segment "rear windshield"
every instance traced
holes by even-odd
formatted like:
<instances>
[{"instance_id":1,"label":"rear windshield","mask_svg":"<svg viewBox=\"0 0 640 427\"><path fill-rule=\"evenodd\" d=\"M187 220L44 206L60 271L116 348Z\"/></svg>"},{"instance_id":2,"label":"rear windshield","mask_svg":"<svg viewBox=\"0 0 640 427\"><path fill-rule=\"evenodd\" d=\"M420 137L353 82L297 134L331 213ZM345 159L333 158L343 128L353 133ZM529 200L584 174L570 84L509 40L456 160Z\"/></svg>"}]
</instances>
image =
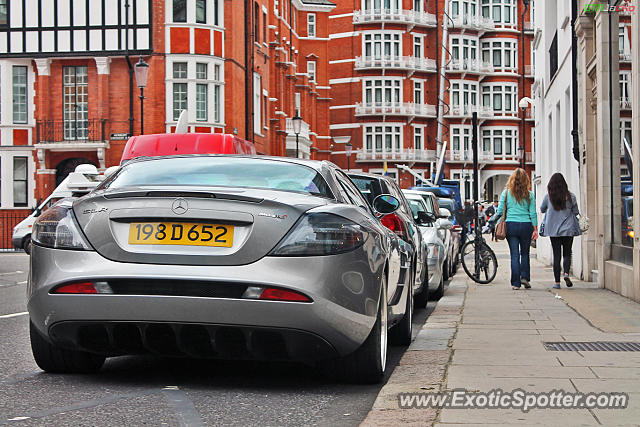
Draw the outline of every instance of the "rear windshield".
<instances>
[{"instance_id":1,"label":"rear windshield","mask_svg":"<svg viewBox=\"0 0 640 427\"><path fill-rule=\"evenodd\" d=\"M414 218L418 218L418 214L419 212L423 212L428 213L425 208L423 203L417 200L413 199L407 199L412 212Z\"/></svg>"},{"instance_id":2,"label":"rear windshield","mask_svg":"<svg viewBox=\"0 0 640 427\"><path fill-rule=\"evenodd\" d=\"M441 207L448 209L452 214L455 210L453 201L448 199L438 199L440 207Z\"/></svg>"},{"instance_id":3,"label":"rear windshield","mask_svg":"<svg viewBox=\"0 0 640 427\"><path fill-rule=\"evenodd\" d=\"M285 162L265 159L222 157L183 157L179 158L168 158L128 163L113 178L106 181L100 188L118 188L144 186L187 186L239 187L282 190L311 194L329 198L334 198L324 178L314 169L301 165Z\"/></svg>"}]
</instances>

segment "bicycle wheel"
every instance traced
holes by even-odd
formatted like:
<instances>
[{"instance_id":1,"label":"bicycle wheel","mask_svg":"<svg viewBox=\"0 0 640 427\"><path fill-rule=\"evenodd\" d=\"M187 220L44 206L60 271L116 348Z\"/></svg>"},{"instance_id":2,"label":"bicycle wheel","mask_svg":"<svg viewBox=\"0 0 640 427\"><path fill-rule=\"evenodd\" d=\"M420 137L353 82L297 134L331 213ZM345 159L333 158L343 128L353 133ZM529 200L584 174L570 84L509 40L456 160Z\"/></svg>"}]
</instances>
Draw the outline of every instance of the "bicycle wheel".
<instances>
[{"instance_id":1,"label":"bicycle wheel","mask_svg":"<svg viewBox=\"0 0 640 427\"><path fill-rule=\"evenodd\" d=\"M462 247L462 264L466 274L474 281L481 284L487 284L493 281L497 273L498 264L495 254L489 246L483 241L469 241Z\"/></svg>"}]
</instances>

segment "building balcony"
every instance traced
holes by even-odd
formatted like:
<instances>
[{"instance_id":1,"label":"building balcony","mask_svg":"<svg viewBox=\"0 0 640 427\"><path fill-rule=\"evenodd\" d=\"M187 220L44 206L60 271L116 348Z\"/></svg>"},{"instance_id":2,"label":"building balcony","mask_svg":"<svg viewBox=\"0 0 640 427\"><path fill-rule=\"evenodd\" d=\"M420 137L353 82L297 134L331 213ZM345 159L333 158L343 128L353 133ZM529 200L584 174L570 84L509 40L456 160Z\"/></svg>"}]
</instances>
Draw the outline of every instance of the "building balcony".
<instances>
[{"instance_id":1,"label":"building balcony","mask_svg":"<svg viewBox=\"0 0 640 427\"><path fill-rule=\"evenodd\" d=\"M76 121L58 120L42 120L36 121L36 144L46 144L53 148L53 145L71 148L80 144L84 146L89 145L99 145L106 144L110 138L109 129L109 122L105 119L89 119Z\"/></svg>"},{"instance_id":2,"label":"building balcony","mask_svg":"<svg viewBox=\"0 0 640 427\"><path fill-rule=\"evenodd\" d=\"M286 133L287 133L285 141L286 147L286 153L288 157L296 157L296 153L301 158L310 158L312 142L310 139L310 125L302 120L301 129L296 141L296 135L293 128L293 123L291 118L286 118Z\"/></svg>"},{"instance_id":3,"label":"building balcony","mask_svg":"<svg viewBox=\"0 0 640 427\"><path fill-rule=\"evenodd\" d=\"M478 160L480 164L490 164L494 163L501 164L508 163L508 164L520 162L519 154L515 153L509 154L495 154L489 151L478 151ZM473 152L470 150L447 150L447 161L451 163L469 163L473 162ZM531 153L527 153L527 162L531 162Z\"/></svg>"},{"instance_id":4,"label":"building balcony","mask_svg":"<svg viewBox=\"0 0 640 427\"><path fill-rule=\"evenodd\" d=\"M407 116L411 117L436 118L436 106L427 104L405 103L357 103L355 109L355 116L385 116L389 115L394 116Z\"/></svg>"},{"instance_id":5,"label":"building balcony","mask_svg":"<svg viewBox=\"0 0 640 427\"><path fill-rule=\"evenodd\" d=\"M355 68L358 70L369 69L381 69L404 70L408 70L414 72L437 72L436 60L411 56L399 57L392 57L378 58L365 56L363 57L356 57L355 64Z\"/></svg>"},{"instance_id":6,"label":"building balcony","mask_svg":"<svg viewBox=\"0 0 640 427\"><path fill-rule=\"evenodd\" d=\"M490 119L494 118L494 112L490 107L467 105L459 106L452 106L447 116L455 118L470 118L474 112L478 112L478 118L483 119Z\"/></svg>"},{"instance_id":7,"label":"building balcony","mask_svg":"<svg viewBox=\"0 0 640 427\"><path fill-rule=\"evenodd\" d=\"M462 73L470 73L479 74L492 72L493 70L492 64L489 62L484 62L478 59L452 59L447 66L447 71L451 72Z\"/></svg>"},{"instance_id":8,"label":"building balcony","mask_svg":"<svg viewBox=\"0 0 640 427\"><path fill-rule=\"evenodd\" d=\"M301 125L301 129L299 134L299 138L304 138L309 139L310 129L310 128L309 124L302 120ZM295 137L295 131L294 133L293 123L291 118L286 118L286 128L287 136L291 136Z\"/></svg>"},{"instance_id":9,"label":"building balcony","mask_svg":"<svg viewBox=\"0 0 640 427\"><path fill-rule=\"evenodd\" d=\"M456 28L468 29L481 32L489 31L493 31L495 29L495 25L492 19L485 17L468 14L466 15L459 15L452 18L453 23L453 27L450 29L458 29Z\"/></svg>"},{"instance_id":10,"label":"building balcony","mask_svg":"<svg viewBox=\"0 0 640 427\"><path fill-rule=\"evenodd\" d=\"M626 52L623 51L619 52L619 62L624 63L631 63L632 59L632 55L629 51L628 53Z\"/></svg>"},{"instance_id":11,"label":"building balcony","mask_svg":"<svg viewBox=\"0 0 640 427\"><path fill-rule=\"evenodd\" d=\"M384 161L407 162L428 162L437 161L436 150L428 150L406 149L396 152L381 152L363 149L358 149L356 153L356 161L359 162Z\"/></svg>"},{"instance_id":12,"label":"building balcony","mask_svg":"<svg viewBox=\"0 0 640 427\"><path fill-rule=\"evenodd\" d=\"M631 110L632 108L632 102L631 98L620 97L620 109L623 110Z\"/></svg>"},{"instance_id":13,"label":"building balcony","mask_svg":"<svg viewBox=\"0 0 640 427\"><path fill-rule=\"evenodd\" d=\"M429 13L410 10L376 9L368 10L355 10L353 16L353 24L378 23L392 23L405 24L411 27L417 26L434 28L437 27L437 20L435 15Z\"/></svg>"}]
</instances>

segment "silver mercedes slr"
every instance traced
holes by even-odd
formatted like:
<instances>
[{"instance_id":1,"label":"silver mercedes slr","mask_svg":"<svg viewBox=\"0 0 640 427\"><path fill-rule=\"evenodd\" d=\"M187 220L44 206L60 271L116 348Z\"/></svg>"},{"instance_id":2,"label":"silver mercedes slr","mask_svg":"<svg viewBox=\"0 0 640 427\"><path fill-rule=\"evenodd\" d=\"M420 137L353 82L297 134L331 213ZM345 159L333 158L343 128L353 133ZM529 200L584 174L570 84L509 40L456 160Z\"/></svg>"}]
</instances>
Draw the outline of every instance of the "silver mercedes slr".
<instances>
[{"instance_id":1,"label":"silver mercedes slr","mask_svg":"<svg viewBox=\"0 0 640 427\"><path fill-rule=\"evenodd\" d=\"M38 365L47 372L91 372L100 369L106 357L145 353L181 357L302 361L331 367L345 380L355 382L378 382L384 377L388 337L404 344L411 342L410 247L379 223L370 207L344 172L331 163L281 158L235 156L195 155L131 160L87 196L73 200L64 200L44 213L34 225L28 293L32 352ZM373 207L380 213L391 213L400 205L395 197L383 195L377 198Z\"/></svg>"}]
</instances>

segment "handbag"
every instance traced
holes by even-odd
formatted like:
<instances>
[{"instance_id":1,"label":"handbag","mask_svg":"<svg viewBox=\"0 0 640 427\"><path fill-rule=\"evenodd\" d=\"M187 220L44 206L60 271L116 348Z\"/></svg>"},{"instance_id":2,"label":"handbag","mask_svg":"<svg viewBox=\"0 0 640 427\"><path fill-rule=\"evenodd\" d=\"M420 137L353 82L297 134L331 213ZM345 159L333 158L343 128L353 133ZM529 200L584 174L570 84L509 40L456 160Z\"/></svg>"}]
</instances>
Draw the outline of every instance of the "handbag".
<instances>
[{"instance_id":1,"label":"handbag","mask_svg":"<svg viewBox=\"0 0 640 427\"><path fill-rule=\"evenodd\" d=\"M506 217L507 219L507 194L505 191L504 205L502 218L501 218L496 226L495 232L495 236L497 240L503 240L506 238L507 230Z\"/></svg>"},{"instance_id":2,"label":"handbag","mask_svg":"<svg viewBox=\"0 0 640 427\"><path fill-rule=\"evenodd\" d=\"M577 223L578 229L579 229L581 233L585 233L588 231L590 226L589 222L589 218L579 213L575 216Z\"/></svg>"},{"instance_id":3,"label":"handbag","mask_svg":"<svg viewBox=\"0 0 640 427\"><path fill-rule=\"evenodd\" d=\"M539 236L544 237L545 237L546 220L547 218L546 213L542 222L539 227Z\"/></svg>"}]
</instances>

